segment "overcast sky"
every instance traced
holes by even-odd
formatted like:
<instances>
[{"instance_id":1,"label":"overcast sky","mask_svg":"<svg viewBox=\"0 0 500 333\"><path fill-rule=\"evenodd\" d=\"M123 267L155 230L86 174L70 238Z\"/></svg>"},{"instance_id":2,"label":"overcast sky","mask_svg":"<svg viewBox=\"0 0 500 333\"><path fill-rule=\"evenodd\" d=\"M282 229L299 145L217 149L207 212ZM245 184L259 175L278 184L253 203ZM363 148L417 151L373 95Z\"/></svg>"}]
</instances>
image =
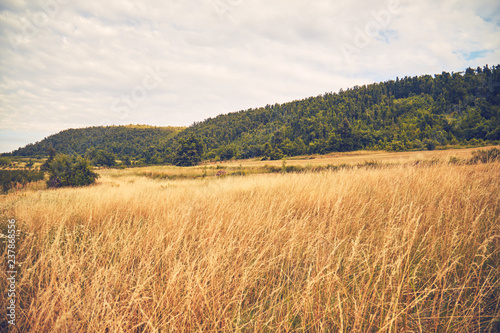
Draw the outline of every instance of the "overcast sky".
<instances>
[{"instance_id":1,"label":"overcast sky","mask_svg":"<svg viewBox=\"0 0 500 333\"><path fill-rule=\"evenodd\" d=\"M500 0L266 0L151 0L147 1L107 0L0 0L0 152L10 151L65 129L111 124L188 125L220 114L300 99L354 86L409 76L455 71L500 63Z\"/></svg>"}]
</instances>

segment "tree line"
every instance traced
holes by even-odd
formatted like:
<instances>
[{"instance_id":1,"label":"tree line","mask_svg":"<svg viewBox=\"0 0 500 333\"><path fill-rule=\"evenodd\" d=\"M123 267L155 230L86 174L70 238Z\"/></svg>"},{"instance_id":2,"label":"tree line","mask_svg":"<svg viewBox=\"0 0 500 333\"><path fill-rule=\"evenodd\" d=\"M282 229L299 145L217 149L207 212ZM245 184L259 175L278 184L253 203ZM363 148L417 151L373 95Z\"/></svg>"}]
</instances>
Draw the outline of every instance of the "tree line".
<instances>
[{"instance_id":1,"label":"tree line","mask_svg":"<svg viewBox=\"0 0 500 333\"><path fill-rule=\"evenodd\" d=\"M168 140L184 129L183 127L159 127L143 125L129 125L127 126L103 126L74 129L68 129L48 137L40 141L18 149L9 154L3 155L30 157L46 157L50 148L54 149L61 154L71 155L75 154L96 160L97 165L106 165L110 163L105 160L113 157L116 159L124 159L127 157L137 159L144 159L146 164L154 164L158 159L164 156L154 155L159 151L163 150Z\"/></svg>"},{"instance_id":2,"label":"tree line","mask_svg":"<svg viewBox=\"0 0 500 333\"><path fill-rule=\"evenodd\" d=\"M289 103L270 105L261 108L222 115L194 125L172 138L172 141L192 135L200 137L206 145L205 158L212 159L248 158L261 157L274 159L286 156L366 149L381 149L398 151L417 149L432 149L440 145L454 145L486 142L497 142L500 138L500 66L486 67L474 69L469 68L463 72L400 78L385 82L355 87L336 93L329 93Z\"/></svg>"},{"instance_id":3,"label":"tree line","mask_svg":"<svg viewBox=\"0 0 500 333\"><path fill-rule=\"evenodd\" d=\"M247 158L279 159L285 156L291 156L363 149L379 149L397 151L425 149L432 149L441 145L461 145L495 143L500 140L500 65L469 68L462 72L399 78L384 82L365 85L295 101L221 115L194 124L188 128L133 126L96 127L63 131L40 142L14 151L13 156L44 156L48 148L53 146L59 153L84 155L93 165L114 166L119 160L122 165L138 164L143 165L168 163L178 165L193 165L203 159L220 160Z\"/></svg>"},{"instance_id":4,"label":"tree line","mask_svg":"<svg viewBox=\"0 0 500 333\"><path fill-rule=\"evenodd\" d=\"M52 188L75 186L84 186L93 184L99 176L98 174L93 171L89 161L85 158L75 154L71 156L63 154L57 154L54 148L50 148L48 151L49 156L39 169L8 169L0 170L0 180L1 192L6 193L12 188L17 185L23 186L31 182L46 180L47 187Z\"/></svg>"}]
</instances>

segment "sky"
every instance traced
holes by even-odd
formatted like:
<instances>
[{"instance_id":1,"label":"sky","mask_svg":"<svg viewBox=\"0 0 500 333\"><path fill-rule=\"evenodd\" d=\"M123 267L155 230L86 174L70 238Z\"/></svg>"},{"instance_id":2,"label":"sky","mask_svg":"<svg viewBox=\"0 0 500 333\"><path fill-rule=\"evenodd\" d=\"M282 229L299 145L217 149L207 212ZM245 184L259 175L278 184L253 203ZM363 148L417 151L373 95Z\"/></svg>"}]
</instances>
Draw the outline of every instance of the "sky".
<instances>
[{"instance_id":1,"label":"sky","mask_svg":"<svg viewBox=\"0 0 500 333\"><path fill-rule=\"evenodd\" d=\"M108 125L141 124L160 126L187 126L216 115L301 99L355 86L394 79L399 77L462 71L466 68L500 64L500 1L496 0L254 0L146 0L142 1L116 0L0 0L0 152L8 152L68 128Z\"/></svg>"}]
</instances>

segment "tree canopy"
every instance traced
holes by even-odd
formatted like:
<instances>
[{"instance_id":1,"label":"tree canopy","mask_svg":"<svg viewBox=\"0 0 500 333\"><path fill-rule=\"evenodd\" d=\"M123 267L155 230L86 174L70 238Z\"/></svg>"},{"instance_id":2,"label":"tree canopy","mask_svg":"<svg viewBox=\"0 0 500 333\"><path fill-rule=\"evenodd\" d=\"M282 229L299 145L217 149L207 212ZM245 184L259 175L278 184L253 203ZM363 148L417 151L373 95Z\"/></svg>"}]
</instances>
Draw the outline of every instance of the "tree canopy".
<instances>
[{"instance_id":1,"label":"tree canopy","mask_svg":"<svg viewBox=\"0 0 500 333\"><path fill-rule=\"evenodd\" d=\"M181 138L178 142L178 146L175 154L174 161L175 165L180 166L192 166L198 164L201 160L203 153L204 149L202 140L198 137L194 135L190 135L187 139Z\"/></svg>"},{"instance_id":2,"label":"tree canopy","mask_svg":"<svg viewBox=\"0 0 500 333\"><path fill-rule=\"evenodd\" d=\"M49 176L47 183L49 187L80 186L92 185L98 177L98 174L92 171L89 161L86 159L81 157L64 155L65 154L59 154L50 162L48 170Z\"/></svg>"},{"instance_id":3,"label":"tree canopy","mask_svg":"<svg viewBox=\"0 0 500 333\"><path fill-rule=\"evenodd\" d=\"M297 101L221 115L193 125L172 138L172 142L191 135L202 137L206 145L205 157L213 159L248 158L273 155L281 153L288 156L365 149L403 150L432 148L437 145L454 144L468 144L471 140L477 142L486 141L495 142L500 140L500 66L475 69L468 68L465 72L399 78L384 82L355 87L336 93L331 92Z\"/></svg>"},{"instance_id":4,"label":"tree canopy","mask_svg":"<svg viewBox=\"0 0 500 333\"><path fill-rule=\"evenodd\" d=\"M337 93L330 92L314 97L221 115L198 122L187 128L138 127L130 126L100 127L66 130L39 142L14 151L11 155L32 157L44 155L48 147L54 147L59 153L87 155L95 165L106 165L116 158L124 163L194 165L202 159L222 160L257 157L275 159L290 156L362 149L382 149L399 151L413 149L433 149L440 145L496 142L500 141L500 65L490 67L469 68L462 72L398 78L384 82L354 87Z\"/></svg>"}]
</instances>

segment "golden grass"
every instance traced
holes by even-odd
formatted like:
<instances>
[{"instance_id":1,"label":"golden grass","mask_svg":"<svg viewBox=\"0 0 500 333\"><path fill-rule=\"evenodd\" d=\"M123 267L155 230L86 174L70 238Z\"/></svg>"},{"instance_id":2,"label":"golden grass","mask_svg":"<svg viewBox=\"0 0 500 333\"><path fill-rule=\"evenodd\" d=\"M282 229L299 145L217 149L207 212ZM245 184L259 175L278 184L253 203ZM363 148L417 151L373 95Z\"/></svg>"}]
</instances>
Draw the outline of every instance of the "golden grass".
<instances>
[{"instance_id":1,"label":"golden grass","mask_svg":"<svg viewBox=\"0 0 500 333\"><path fill-rule=\"evenodd\" d=\"M377 165L416 163L424 161L449 161L451 157L457 160L464 160L470 157L472 151L485 150L493 148L500 148L500 146L492 146L479 149L463 149L408 152L361 151L342 153L334 153L316 156L293 157L285 160L286 168L295 168L295 170L312 171L343 166L359 166L368 163L377 163ZM192 179L206 177L213 177L219 174L228 175L243 175L278 172L283 166L283 160L261 161L249 159L221 162L205 162L205 164L189 168L166 165L139 167L114 172L110 170L106 172L117 176L128 175L146 176L155 179Z\"/></svg>"},{"instance_id":2,"label":"golden grass","mask_svg":"<svg viewBox=\"0 0 500 333\"><path fill-rule=\"evenodd\" d=\"M401 165L377 169L347 169L334 172L253 175L249 176L168 181L136 176L130 171L102 171L99 183L91 187L38 191L28 189L0 197L0 208L3 212L2 231L7 217L15 217L21 231L17 259L21 264L17 285L21 300L16 328L20 332L272 332L276 331L341 332L493 332L499 328L500 292L500 164L455 165L441 164L422 166ZM0 273L0 289L6 291L6 277L3 269ZM6 249L2 242L2 262L6 262ZM4 310L8 304L3 296L0 305Z\"/></svg>"},{"instance_id":3,"label":"golden grass","mask_svg":"<svg viewBox=\"0 0 500 333\"><path fill-rule=\"evenodd\" d=\"M338 152L321 155L315 155L299 157L291 157L286 159L287 165L296 165L300 166L313 165L325 165L329 164L333 165L348 164L360 164L366 161L376 161L380 163L402 163L411 162L417 160L427 160L436 159L447 160L451 157L464 158L470 156L471 152L479 150L487 150L493 148L500 149L500 146L488 146L480 148L471 148L449 149L445 150L393 152L380 151L359 151L339 153ZM233 167L241 165L244 167L251 167L267 165L281 166L282 160L267 161L245 160L237 160L217 163L224 166Z\"/></svg>"}]
</instances>

